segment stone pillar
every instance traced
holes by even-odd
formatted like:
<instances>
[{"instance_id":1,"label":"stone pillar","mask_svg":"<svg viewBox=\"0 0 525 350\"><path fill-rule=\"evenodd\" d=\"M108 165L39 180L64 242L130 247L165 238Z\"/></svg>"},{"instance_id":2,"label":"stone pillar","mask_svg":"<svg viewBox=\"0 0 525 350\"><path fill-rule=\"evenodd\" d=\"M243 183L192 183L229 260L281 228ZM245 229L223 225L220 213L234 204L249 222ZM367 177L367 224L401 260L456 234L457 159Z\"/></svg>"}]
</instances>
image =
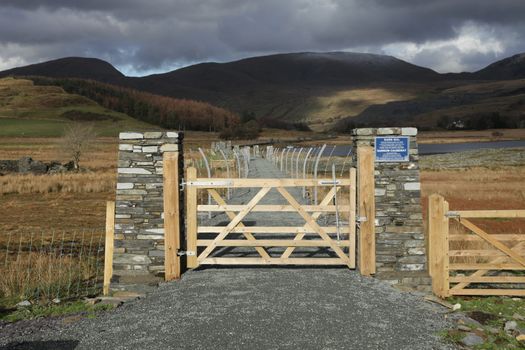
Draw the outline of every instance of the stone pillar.
<instances>
[{"instance_id":1,"label":"stone pillar","mask_svg":"<svg viewBox=\"0 0 525 350\"><path fill-rule=\"evenodd\" d=\"M362 128L352 130L354 150L358 145L369 145L375 147L375 137L380 136L391 137L404 136L409 137L409 160L405 162L375 162L376 241L376 277L382 279L420 289L427 289L431 281L428 275L425 238L424 232L420 191L419 160L417 142L417 128Z\"/></svg>"},{"instance_id":2,"label":"stone pillar","mask_svg":"<svg viewBox=\"0 0 525 350\"><path fill-rule=\"evenodd\" d=\"M122 132L120 136L116 198L115 239L115 248L111 289L144 292L164 279L164 240L163 217L163 169L162 162L163 152L178 151L180 156L179 163L181 174L183 170L183 153L182 146L183 134L176 132ZM181 205L180 220L182 226L184 222L183 205Z\"/></svg>"}]
</instances>

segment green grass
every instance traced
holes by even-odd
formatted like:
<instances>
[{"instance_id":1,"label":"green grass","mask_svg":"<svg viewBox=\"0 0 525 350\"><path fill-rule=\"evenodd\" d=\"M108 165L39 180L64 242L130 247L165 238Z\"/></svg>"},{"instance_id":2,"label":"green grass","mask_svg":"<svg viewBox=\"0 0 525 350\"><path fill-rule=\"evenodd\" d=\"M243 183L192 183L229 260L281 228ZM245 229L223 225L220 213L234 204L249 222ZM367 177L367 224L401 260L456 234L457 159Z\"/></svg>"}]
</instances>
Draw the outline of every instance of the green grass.
<instances>
[{"instance_id":1,"label":"green grass","mask_svg":"<svg viewBox=\"0 0 525 350\"><path fill-rule=\"evenodd\" d=\"M525 317L525 299L518 298L517 300L507 297L484 297L462 298L454 297L449 299L449 302L454 304L458 303L462 306L461 311L481 311L496 315L500 315L507 318L511 318L516 313L524 317Z\"/></svg>"},{"instance_id":2,"label":"green grass","mask_svg":"<svg viewBox=\"0 0 525 350\"><path fill-rule=\"evenodd\" d=\"M7 118L0 118L0 137L59 137L63 135L65 127L73 122L70 121L51 119L29 119ZM119 121L99 121L93 122L95 126L95 130L99 136L116 136L119 132L129 130L157 130L161 128L138 121L127 117L127 119L123 119Z\"/></svg>"},{"instance_id":3,"label":"green grass","mask_svg":"<svg viewBox=\"0 0 525 350\"><path fill-rule=\"evenodd\" d=\"M0 137L59 137L63 135L65 127L76 120L80 122L89 122L95 124L95 130L99 136L116 136L120 131L131 130L156 130L160 128L135 119L125 114L104 108L95 102L80 95L70 94L55 86L34 86L31 80L15 79L0 79Z\"/></svg>"},{"instance_id":4,"label":"green grass","mask_svg":"<svg viewBox=\"0 0 525 350\"><path fill-rule=\"evenodd\" d=\"M99 312L110 310L114 308L114 305L108 304L99 304L91 305L87 304L82 301L77 301L55 305L34 305L30 307L18 309L14 311L6 311L0 314L0 319L9 322L14 322L22 320L32 319L44 317L51 317L72 315L81 314L89 318L94 318Z\"/></svg>"},{"instance_id":5,"label":"green grass","mask_svg":"<svg viewBox=\"0 0 525 350\"><path fill-rule=\"evenodd\" d=\"M461 303L461 312L467 312L480 311L492 315L493 319L489 320L479 328L483 329L486 336L486 340L484 344L475 347L475 349L515 349L524 348L525 346L516 340L514 336L506 334L503 328L506 322L512 320L516 321L519 328L525 329L525 322L512 318L516 314L525 318L525 299L515 299L507 297L476 297L468 298L452 297L447 300L452 304ZM454 343L459 343L465 333L453 329L444 331L440 333L442 337ZM493 334L488 329L496 329L500 332Z\"/></svg>"},{"instance_id":6,"label":"green grass","mask_svg":"<svg viewBox=\"0 0 525 350\"><path fill-rule=\"evenodd\" d=\"M66 122L54 120L32 120L9 118L0 118L0 137L57 137L62 135L64 128L67 124Z\"/></svg>"}]
</instances>

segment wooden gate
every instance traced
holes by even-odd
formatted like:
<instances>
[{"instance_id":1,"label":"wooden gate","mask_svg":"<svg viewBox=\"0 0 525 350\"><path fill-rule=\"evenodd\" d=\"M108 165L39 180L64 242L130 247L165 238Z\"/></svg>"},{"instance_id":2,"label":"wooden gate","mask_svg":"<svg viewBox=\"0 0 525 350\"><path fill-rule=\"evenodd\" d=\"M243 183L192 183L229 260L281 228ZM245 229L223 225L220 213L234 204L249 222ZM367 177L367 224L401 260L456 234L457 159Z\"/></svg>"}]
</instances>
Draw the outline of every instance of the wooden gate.
<instances>
[{"instance_id":1,"label":"wooden gate","mask_svg":"<svg viewBox=\"0 0 525 350\"><path fill-rule=\"evenodd\" d=\"M196 168L188 168L186 182L187 266L194 269L200 265L344 265L350 268L355 268L356 170L351 168L349 177L335 180L331 179L242 179L196 178ZM305 221L303 226L250 226L244 221L248 214L257 212L276 213L288 212L297 214ZM289 189L298 187L325 187L328 191L323 200L317 205L302 205L290 194ZM259 188L256 194L245 204L227 204L219 190L228 188L233 189ZM221 212L226 214L229 219L226 225L212 226L201 226L198 221L199 213ZM223 247L241 247L255 249L257 257L224 257L217 253L217 249ZM328 226L319 224L318 219L326 213L337 213L340 217L344 216L347 220L343 226L339 224ZM286 204L259 204L271 190L279 192ZM318 248L324 252L321 257L313 253L306 256L296 257L294 253L298 247ZM206 191L216 204L198 204L198 191ZM334 198L339 194L339 202L342 188L349 189L344 205L334 204ZM202 239L203 234L212 238ZM280 246L279 252L271 251ZM260 238L266 236L272 239Z\"/></svg>"},{"instance_id":2,"label":"wooden gate","mask_svg":"<svg viewBox=\"0 0 525 350\"><path fill-rule=\"evenodd\" d=\"M440 195L434 194L429 197L428 227L429 233L429 272L432 278L433 290L435 294L441 297L447 297L453 295L494 295L525 296L525 277L523 273L525 269L525 234L516 232L511 234L490 234L471 221L471 219L487 218L496 219L525 219L525 210L476 210L450 211L448 202ZM449 220L454 220L469 232L449 234Z\"/></svg>"}]
</instances>

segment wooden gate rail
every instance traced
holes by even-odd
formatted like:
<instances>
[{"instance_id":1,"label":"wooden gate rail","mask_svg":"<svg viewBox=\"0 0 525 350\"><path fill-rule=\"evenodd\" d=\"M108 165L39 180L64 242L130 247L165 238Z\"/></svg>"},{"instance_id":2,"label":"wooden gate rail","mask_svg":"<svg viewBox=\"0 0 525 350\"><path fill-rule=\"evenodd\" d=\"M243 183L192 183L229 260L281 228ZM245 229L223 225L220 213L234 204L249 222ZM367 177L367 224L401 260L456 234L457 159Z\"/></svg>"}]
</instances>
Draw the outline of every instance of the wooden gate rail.
<instances>
[{"instance_id":1,"label":"wooden gate rail","mask_svg":"<svg viewBox=\"0 0 525 350\"><path fill-rule=\"evenodd\" d=\"M302 205L302 208L307 212L324 212L335 213L336 210L343 211L347 211L351 209L349 205L337 205L337 209L335 205ZM210 211L214 212L237 211L241 210L246 206L242 205L198 205L198 211L206 212ZM278 211L283 212L296 212L296 210L293 206L289 205L256 205L250 212L274 212Z\"/></svg>"},{"instance_id":2,"label":"wooden gate rail","mask_svg":"<svg viewBox=\"0 0 525 350\"><path fill-rule=\"evenodd\" d=\"M433 290L435 294L441 297L446 297L452 295L496 295L525 296L525 287L504 289L497 286L484 284L525 284L525 275L518 276L500 275L488 275L492 271L500 272L505 270L514 271L525 271L525 234L490 234L469 220L471 218L525 218L525 210L507 210L449 211L448 204L442 196L434 194L429 197L428 227L429 237L429 271L432 278ZM490 248L476 249L450 249L450 242L463 242L463 246L473 242L478 242L488 244ZM469 230L470 234L449 234L449 220L455 220L465 228ZM451 262L451 258L474 258L475 262ZM481 288L466 288L474 283L481 284ZM477 259L487 260L481 262ZM456 274L450 275L451 271ZM464 274L475 271L467 275Z\"/></svg>"},{"instance_id":3,"label":"wooden gate rail","mask_svg":"<svg viewBox=\"0 0 525 350\"><path fill-rule=\"evenodd\" d=\"M309 187L318 186L333 187L334 185L333 180L328 178L326 179L291 179L293 178L277 179L254 178L246 179L238 179L232 178L228 179L206 178L194 178L190 179L187 179L186 185L197 188L253 188L270 187L274 188L281 187L302 187L304 186ZM352 186L352 180L350 179L336 179L336 186Z\"/></svg>"},{"instance_id":4,"label":"wooden gate rail","mask_svg":"<svg viewBox=\"0 0 525 350\"><path fill-rule=\"evenodd\" d=\"M188 268L195 268L202 264L233 265L286 265L290 264L323 265L344 265L355 269L355 199L356 171L352 167L349 178L335 180L331 179L238 179L196 178L196 170L189 167L186 180L187 192L187 230ZM245 217L252 212L295 212L305 220L304 226L244 226L242 222ZM300 205L286 188L305 186L331 187L319 205ZM226 188L260 188L258 192L247 204L241 205L227 204L217 190ZM316 221L323 213L333 213L337 211L349 213L349 226L337 228L321 226ZM250 247L255 249L260 257L215 257L210 254L218 247ZM197 218L199 212L210 212L225 212L230 221L226 226L199 226ZM337 257L290 257L296 247L311 247L330 248ZM283 205L267 205L259 203L271 189L276 189L287 202ZM344 187L350 188L349 205L331 205L337 191ZM211 205L197 205L197 192L201 189L207 191L217 204ZM270 234L279 236L281 234L296 235L292 238L257 239L252 234ZM283 247L287 248L278 256L272 256L266 251L266 247ZM226 239L230 233L241 233L245 239ZM211 239L198 239L198 233L217 234ZM335 241L328 235L338 232L346 237ZM303 239L307 234L314 234L319 239ZM344 253L343 248L348 248L349 254ZM205 247L201 252L197 247Z\"/></svg>"}]
</instances>

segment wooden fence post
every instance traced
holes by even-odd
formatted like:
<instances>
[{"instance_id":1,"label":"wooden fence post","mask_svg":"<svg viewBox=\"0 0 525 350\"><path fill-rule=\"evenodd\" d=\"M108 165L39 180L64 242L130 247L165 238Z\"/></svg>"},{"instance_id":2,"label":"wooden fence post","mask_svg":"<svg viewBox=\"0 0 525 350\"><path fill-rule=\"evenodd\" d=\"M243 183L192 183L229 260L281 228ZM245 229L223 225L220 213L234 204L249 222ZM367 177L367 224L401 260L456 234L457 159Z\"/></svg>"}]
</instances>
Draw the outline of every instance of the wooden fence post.
<instances>
[{"instance_id":1,"label":"wooden fence post","mask_svg":"<svg viewBox=\"0 0 525 350\"><path fill-rule=\"evenodd\" d=\"M188 252L192 252L187 257L187 268L194 268L198 267L197 254L197 188L193 186L186 186L186 215L187 221L187 248ZM189 167L187 170L186 179L186 183L195 180L197 177L197 170L193 167Z\"/></svg>"},{"instance_id":2,"label":"wooden fence post","mask_svg":"<svg viewBox=\"0 0 525 350\"><path fill-rule=\"evenodd\" d=\"M449 269L448 271L449 257L448 255L449 245L448 237L449 233L449 220L446 214L448 211L448 204L443 197L437 194L434 194L429 197L428 214L429 257L429 273L432 278L432 288L435 295L443 298L449 296Z\"/></svg>"},{"instance_id":3,"label":"wooden fence post","mask_svg":"<svg viewBox=\"0 0 525 350\"><path fill-rule=\"evenodd\" d=\"M114 240L115 216L115 201L108 201L106 208L105 247L104 274L103 291L103 295L108 295L109 293L110 282L112 277L113 270L113 266Z\"/></svg>"},{"instance_id":4,"label":"wooden fence post","mask_svg":"<svg viewBox=\"0 0 525 350\"><path fill-rule=\"evenodd\" d=\"M178 254L180 247L180 228L179 213L180 209L179 194L179 152L164 152L163 157L163 177L164 223L165 255L165 280L168 281L180 278L181 271L180 262L180 257Z\"/></svg>"},{"instance_id":5,"label":"wooden fence post","mask_svg":"<svg viewBox=\"0 0 525 350\"><path fill-rule=\"evenodd\" d=\"M356 251L356 182L356 169L351 167L350 172L350 187L349 194L350 198L349 208L350 206L349 215L349 237L350 243L349 252L350 264L352 268L355 268L356 260L355 249Z\"/></svg>"},{"instance_id":6,"label":"wooden fence post","mask_svg":"<svg viewBox=\"0 0 525 350\"><path fill-rule=\"evenodd\" d=\"M359 215L360 219L359 240L359 268L362 275L368 276L376 273L376 268L375 263L376 259L375 244L375 192L374 169L374 151L372 146L359 146L357 151L359 186Z\"/></svg>"}]
</instances>

